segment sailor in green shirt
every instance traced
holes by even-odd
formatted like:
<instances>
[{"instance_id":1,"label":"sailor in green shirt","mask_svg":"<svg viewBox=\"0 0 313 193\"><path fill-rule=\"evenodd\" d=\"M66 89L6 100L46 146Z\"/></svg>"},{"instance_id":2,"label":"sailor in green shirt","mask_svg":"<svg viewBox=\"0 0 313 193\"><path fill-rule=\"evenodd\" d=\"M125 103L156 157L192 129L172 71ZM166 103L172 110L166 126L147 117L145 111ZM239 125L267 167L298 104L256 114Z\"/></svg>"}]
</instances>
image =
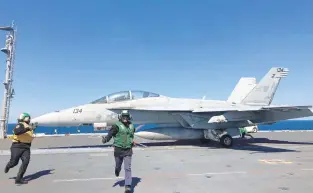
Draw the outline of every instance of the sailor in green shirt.
<instances>
[{"instance_id":1,"label":"sailor in green shirt","mask_svg":"<svg viewBox=\"0 0 313 193\"><path fill-rule=\"evenodd\" d=\"M131 171L131 162L133 151L132 153L132 148L135 144L133 140L134 140L134 136L135 130L134 126L131 122L131 116L130 114L127 110L123 110L119 116L119 121L118 121L113 125L108 134L106 137L102 137L102 143L106 143L109 142L112 137L114 138L114 142L113 144L114 148L115 166L115 174L118 178L121 168L123 162L124 160L125 180L125 193L130 193L131 191L132 178Z\"/></svg>"},{"instance_id":2,"label":"sailor in green shirt","mask_svg":"<svg viewBox=\"0 0 313 193\"><path fill-rule=\"evenodd\" d=\"M247 128L239 128L240 133L241 137L241 138L245 138L246 134L247 135L252 138L254 137L248 133L246 129Z\"/></svg>"}]
</instances>

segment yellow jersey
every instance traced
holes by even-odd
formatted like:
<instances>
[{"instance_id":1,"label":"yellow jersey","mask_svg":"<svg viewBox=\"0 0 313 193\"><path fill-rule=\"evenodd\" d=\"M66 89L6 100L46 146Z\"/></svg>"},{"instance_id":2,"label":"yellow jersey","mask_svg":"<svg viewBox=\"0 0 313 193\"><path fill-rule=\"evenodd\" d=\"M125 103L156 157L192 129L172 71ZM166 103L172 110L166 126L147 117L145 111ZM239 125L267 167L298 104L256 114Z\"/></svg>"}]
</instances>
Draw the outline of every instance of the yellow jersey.
<instances>
[{"instance_id":1,"label":"yellow jersey","mask_svg":"<svg viewBox=\"0 0 313 193\"><path fill-rule=\"evenodd\" d=\"M34 132L30 125L26 124L28 123L22 122L18 124L13 131L13 136L11 137L12 141L13 142L30 143L32 142L33 138L33 134ZM25 127L23 128L27 130L26 132L19 135L15 134L14 130L19 128L21 127Z\"/></svg>"}]
</instances>

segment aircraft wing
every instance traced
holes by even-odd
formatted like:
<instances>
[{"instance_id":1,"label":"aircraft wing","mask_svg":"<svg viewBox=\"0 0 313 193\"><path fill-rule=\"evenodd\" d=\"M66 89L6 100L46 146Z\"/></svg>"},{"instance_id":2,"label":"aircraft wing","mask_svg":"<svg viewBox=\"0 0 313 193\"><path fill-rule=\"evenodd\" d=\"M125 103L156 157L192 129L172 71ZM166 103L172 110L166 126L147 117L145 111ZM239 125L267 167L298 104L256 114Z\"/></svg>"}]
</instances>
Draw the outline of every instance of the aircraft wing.
<instances>
[{"instance_id":1,"label":"aircraft wing","mask_svg":"<svg viewBox=\"0 0 313 193\"><path fill-rule=\"evenodd\" d=\"M313 116L312 106L246 106L248 105L228 106L220 107L216 106L193 109L183 105L175 106L177 105L170 105L166 107L158 106L151 106L131 108L125 108L136 114L138 123L146 122L144 124L154 123L159 121L160 117L167 119L166 113L173 116L173 117L183 128L203 129L207 129L222 126L213 124L223 124L224 127L241 127L240 122L249 120L249 121L257 123L273 123L282 120ZM117 114L123 108L112 108ZM153 113L160 113L159 116ZM157 117L156 119L152 117Z\"/></svg>"},{"instance_id":2,"label":"aircraft wing","mask_svg":"<svg viewBox=\"0 0 313 193\"><path fill-rule=\"evenodd\" d=\"M305 106L276 106L262 107L262 110L279 110L283 111L294 110L298 110L312 108L312 105L309 105Z\"/></svg>"},{"instance_id":3,"label":"aircraft wing","mask_svg":"<svg viewBox=\"0 0 313 193\"><path fill-rule=\"evenodd\" d=\"M123 107L117 108L111 108L111 110L124 109L132 110L145 111L166 111L175 112L179 111L196 113L200 113L221 112L229 112L256 111L267 111L272 110L279 111L283 111L298 110L312 108L312 105L308 106L245 106L237 107L239 106L219 107L214 107L194 108L190 108L182 106L165 106L167 107L159 106L151 106L145 107L127 108Z\"/></svg>"},{"instance_id":4,"label":"aircraft wing","mask_svg":"<svg viewBox=\"0 0 313 193\"><path fill-rule=\"evenodd\" d=\"M227 112L234 111L271 111L269 110L281 111L300 110L305 109L312 108L311 104L310 106L262 106L249 106L243 107L217 108L201 108L193 110L192 112L198 113L201 112L224 112L229 111Z\"/></svg>"},{"instance_id":5,"label":"aircraft wing","mask_svg":"<svg viewBox=\"0 0 313 193\"><path fill-rule=\"evenodd\" d=\"M192 111L194 113L202 113L219 112L227 112L244 111L253 111L260 110L261 107L252 107L254 106L248 107L237 107L233 106L235 107L217 107L207 108L209 107L201 108L197 108Z\"/></svg>"},{"instance_id":6,"label":"aircraft wing","mask_svg":"<svg viewBox=\"0 0 313 193\"><path fill-rule=\"evenodd\" d=\"M147 111L182 111L186 112L187 111L192 112L193 110L193 108L184 107L180 106L165 106L167 107L161 106L147 106L145 107L121 107L107 108L110 110L122 110L120 109L130 110Z\"/></svg>"}]
</instances>

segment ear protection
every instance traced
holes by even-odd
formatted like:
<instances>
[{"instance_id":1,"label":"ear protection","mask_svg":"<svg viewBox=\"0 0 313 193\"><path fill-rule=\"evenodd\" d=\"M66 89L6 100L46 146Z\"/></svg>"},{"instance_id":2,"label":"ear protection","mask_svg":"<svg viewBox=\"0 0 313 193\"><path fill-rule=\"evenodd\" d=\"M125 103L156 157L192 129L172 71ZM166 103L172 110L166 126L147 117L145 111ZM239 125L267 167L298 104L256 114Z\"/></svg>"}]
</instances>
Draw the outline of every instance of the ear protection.
<instances>
[{"instance_id":1,"label":"ear protection","mask_svg":"<svg viewBox=\"0 0 313 193\"><path fill-rule=\"evenodd\" d=\"M29 122L30 121L30 117L25 117L24 120L25 122Z\"/></svg>"}]
</instances>

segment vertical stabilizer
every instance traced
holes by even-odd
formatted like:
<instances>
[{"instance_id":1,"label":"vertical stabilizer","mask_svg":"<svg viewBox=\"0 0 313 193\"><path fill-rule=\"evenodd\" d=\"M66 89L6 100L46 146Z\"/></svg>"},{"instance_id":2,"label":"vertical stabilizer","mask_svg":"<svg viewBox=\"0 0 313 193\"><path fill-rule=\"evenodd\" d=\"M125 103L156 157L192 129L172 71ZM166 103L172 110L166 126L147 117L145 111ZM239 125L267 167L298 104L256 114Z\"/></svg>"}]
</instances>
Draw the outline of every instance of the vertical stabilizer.
<instances>
[{"instance_id":1,"label":"vertical stabilizer","mask_svg":"<svg viewBox=\"0 0 313 193\"><path fill-rule=\"evenodd\" d=\"M266 105L264 106L270 105L273 99L281 79L287 76L289 71L288 68L274 67L270 69L270 70L263 78L252 90L242 101L241 103L245 104L254 105Z\"/></svg>"},{"instance_id":2,"label":"vertical stabilizer","mask_svg":"<svg viewBox=\"0 0 313 193\"><path fill-rule=\"evenodd\" d=\"M227 102L232 103L240 103L247 95L256 85L256 78L252 77L242 77L238 82L237 84L230 95L227 100Z\"/></svg>"}]
</instances>

